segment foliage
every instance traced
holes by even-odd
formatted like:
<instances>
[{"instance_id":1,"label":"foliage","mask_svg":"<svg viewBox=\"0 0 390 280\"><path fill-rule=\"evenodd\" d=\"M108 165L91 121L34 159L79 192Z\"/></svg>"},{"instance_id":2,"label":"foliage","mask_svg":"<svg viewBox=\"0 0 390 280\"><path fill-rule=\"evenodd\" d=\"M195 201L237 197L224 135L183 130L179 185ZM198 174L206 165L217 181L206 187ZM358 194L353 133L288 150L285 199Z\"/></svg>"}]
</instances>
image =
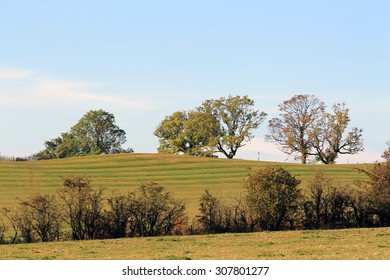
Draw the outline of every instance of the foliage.
<instances>
[{"instance_id":1,"label":"foliage","mask_svg":"<svg viewBox=\"0 0 390 280\"><path fill-rule=\"evenodd\" d=\"M213 234L214 233L237 232L245 232L254 231L257 223L255 219L251 216L244 200L240 197L231 205L224 205L219 198L214 197L207 189L200 199L200 209L199 207L200 215L196 217L200 224L200 232L204 234L204 232Z\"/></svg>"},{"instance_id":2,"label":"foliage","mask_svg":"<svg viewBox=\"0 0 390 280\"><path fill-rule=\"evenodd\" d=\"M130 215L128 221L128 236L152 236L173 234L178 226L182 225L187 221L187 217L185 214L185 203L174 199L171 193L165 192L163 187L153 182L141 185L138 193L134 193L130 194Z\"/></svg>"},{"instance_id":3,"label":"foliage","mask_svg":"<svg viewBox=\"0 0 390 280\"><path fill-rule=\"evenodd\" d=\"M314 156L316 160L326 164L334 164L339 154L355 154L363 150L362 133L362 129L354 128L344 137L347 128L350 121L349 112L344 103L338 103L333 106L333 113L326 113L326 105L313 95L297 95L279 105L280 117L271 119L268 126L269 134L265 136L268 141L274 142L280 145L282 151L288 154L294 154L296 159L300 159L301 163L305 164L310 156Z\"/></svg>"},{"instance_id":4,"label":"foliage","mask_svg":"<svg viewBox=\"0 0 390 280\"><path fill-rule=\"evenodd\" d=\"M154 133L159 139L160 145L158 149L159 153L167 153L176 154L180 153L188 155L205 156L209 156L214 152L213 148L214 144L210 142L215 128L215 122L209 115L196 111L178 111L167 117L162 121Z\"/></svg>"},{"instance_id":5,"label":"foliage","mask_svg":"<svg viewBox=\"0 0 390 280\"><path fill-rule=\"evenodd\" d=\"M269 166L264 169L258 170L251 170L247 177L245 179L244 185L247 191L247 201L249 208L257 220L261 228L265 230L273 230L292 229L296 227L296 217L299 213L299 209L301 198L301 192L298 186L301 182L293 176L286 170L281 167L273 167Z\"/></svg>"},{"instance_id":6,"label":"foliage","mask_svg":"<svg viewBox=\"0 0 390 280\"><path fill-rule=\"evenodd\" d=\"M45 142L45 149L34 156L38 159L63 158L74 156L93 155L119 153L124 151L121 146L126 140L126 133L115 124L115 119L114 115L105 111L100 109L101 110L92 110L88 112L79 120L77 124L72 127L69 132L62 133L61 136Z\"/></svg>"},{"instance_id":7,"label":"foliage","mask_svg":"<svg viewBox=\"0 0 390 280\"><path fill-rule=\"evenodd\" d=\"M386 161L387 162L377 163L369 170L365 170L359 169L367 175L368 175L368 179L365 183L367 190L367 195L370 208L373 214L377 217L379 226L390 226L390 162Z\"/></svg>"},{"instance_id":8,"label":"foliage","mask_svg":"<svg viewBox=\"0 0 390 280\"><path fill-rule=\"evenodd\" d=\"M244 146L246 141L250 141L253 137L252 130L258 128L266 116L266 113L254 109L254 101L246 96L233 96L229 95L228 97L222 97L216 100L207 100L197 109L211 115L217 122L218 130L216 130L217 134L213 134L216 145L217 151L223 154L228 158L231 159L235 156L238 149Z\"/></svg>"},{"instance_id":9,"label":"foliage","mask_svg":"<svg viewBox=\"0 0 390 280\"><path fill-rule=\"evenodd\" d=\"M383 153L381 157L384 159L385 159L386 162L390 162L390 141L389 141L385 144L387 144L387 148Z\"/></svg>"},{"instance_id":10,"label":"foliage","mask_svg":"<svg viewBox=\"0 0 390 280\"><path fill-rule=\"evenodd\" d=\"M98 191L93 190L89 179L84 176L75 176L73 177L63 178L62 187L59 191L58 194L64 204L64 208L66 215L66 222L70 225L72 232L72 239L77 240L94 239L98 231L98 227L101 222L103 203L103 190L101 187Z\"/></svg>"},{"instance_id":11,"label":"foliage","mask_svg":"<svg viewBox=\"0 0 390 280\"><path fill-rule=\"evenodd\" d=\"M225 227L224 223L222 206L219 199L211 195L209 191L205 189L205 193L202 196L200 200L200 209L199 207L200 215L198 218L203 230L208 233L218 233L225 232Z\"/></svg>"},{"instance_id":12,"label":"foliage","mask_svg":"<svg viewBox=\"0 0 390 280\"><path fill-rule=\"evenodd\" d=\"M282 151L288 154L298 154L295 159L300 159L302 164L305 164L312 148L314 140L314 129L316 128L317 122L325 112L325 104L313 95L296 95L289 100L285 101L279 105L280 117L271 119L268 126L270 134L265 137L269 141L275 142L280 145Z\"/></svg>"},{"instance_id":13,"label":"foliage","mask_svg":"<svg viewBox=\"0 0 390 280\"><path fill-rule=\"evenodd\" d=\"M245 141L250 141L253 137L252 130L257 128L264 119L266 114L254 109L254 101L245 96L230 96L228 97L223 97L217 100L207 100L199 107L192 111L177 112L165 118L156 129L154 134L160 139L160 146L157 150L161 153L183 154L203 156L210 156L216 152L220 152L230 159L236 155L237 150L245 145Z\"/></svg>"},{"instance_id":14,"label":"foliage","mask_svg":"<svg viewBox=\"0 0 390 280\"><path fill-rule=\"evenodd\" d=\"M126 195L114 193L107 199L108 205L108 210L105 210L103 214L103 224L100 230L99 238L121 238L126 237L127 233L128 224L129 218L131 214L131 198L132 198L130 194Z\"/></svg>"},{"instance_id":15,"label":"foliage","mask_svg":"<svg viewBox=\"0 0 390 280\"><path fill-rule=\"evenodd\" d=\"M3 220L1 218L0 221L0 244L4 244L5 242L5 233L7 229L7 228Z\"/></svg>"},{"instance_id":16,"label":"foliage","mask_svg":"<svg viewBox=\"0 0 390 280\"><path fill-rule=\"evenodd\" d=\"M345 108L345 103L340 104L335 104L333 107L333 114L327 113L317 123L317 127L314 131L314 142L313 147L315 152L310 154L315 155L317 160L325 164L334 164L339 154L355 154L363 150L362 130L355 127L343 138L344 132L345 132L350 121L349 114L349 109Z\"/></svg>"},{"instance_id":17,"label":"foliage","mask_svg":"<svg viewBox=\"0 0 390 280\"><path fill-rule=\"evenodd\" d=\"M367 194L362 190L351 189L350 187L346 186L341 188L333 186L331 180L325 177L323 171L317 171L309 183L308 194L303 205L305 214L304 227L310 229L337 228L360 227L366 227L374 225L370 213Z\"/></svg>"}]
</instances>

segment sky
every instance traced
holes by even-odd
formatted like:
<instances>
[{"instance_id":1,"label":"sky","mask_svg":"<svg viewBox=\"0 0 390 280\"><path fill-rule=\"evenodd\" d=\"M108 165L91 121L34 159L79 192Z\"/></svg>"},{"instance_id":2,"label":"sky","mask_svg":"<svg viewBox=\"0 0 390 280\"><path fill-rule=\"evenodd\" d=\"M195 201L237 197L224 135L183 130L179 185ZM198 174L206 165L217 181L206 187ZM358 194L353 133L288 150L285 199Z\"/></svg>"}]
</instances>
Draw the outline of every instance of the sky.
<instances>
[{"instance_id":1,"label":"sky","mask_svg":"<svg viewBox=\"0 0 390 280\"><path fill-rule=\"evenodd\" d=\"M43 143L67 131L89 110L103 109L115 115L117 125L127 132L127 142L123 147L131 147L138 153L156 153L159 140L152 134L164 117L180 110L188 110L200 105L205 100L231 95L245 95L254 100L256 109L266 112L268 117L254 133L255 138L238 152L237 158L259 160L293 162L294 158L280 152L275 144L265 142L268 120L278 116L278 104L297 94L313 94L330 107L337 102L345 102L350 111L350 127L362 127L365 151L357 155L340 157L339 163L371 162L379 160L390 137L390 119L388 115L390 105L390 30L390 1L331 0L323 1L228 1L172 1L78 0L56 1L0 0L0 154L12 156L27 156L44 149Z\"/></svg>"}]
</instances>

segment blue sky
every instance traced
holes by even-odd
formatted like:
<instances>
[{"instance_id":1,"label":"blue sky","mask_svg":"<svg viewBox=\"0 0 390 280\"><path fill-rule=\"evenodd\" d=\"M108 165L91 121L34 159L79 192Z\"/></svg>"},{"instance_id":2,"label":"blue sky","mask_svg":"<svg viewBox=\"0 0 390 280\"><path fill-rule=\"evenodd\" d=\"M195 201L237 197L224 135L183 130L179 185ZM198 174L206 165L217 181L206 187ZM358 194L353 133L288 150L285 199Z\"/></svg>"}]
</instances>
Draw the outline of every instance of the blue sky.
<instances>
[{"instance_id":1,"label":"blue sky","mask_svg":"<svg viewBox=\"0 0 390 280\"><path fill-rule=\"evenodd\" d=\"M71 1L24 1L14 0L2 2L0 13L0 98L2 106L0 113L0 153L4 155L29 155L42 149L44 141L58 136L69 129L89 110L101 108L114 114L117 124L127 132L127 146L138 152L156 153L158 140L152 133L162 119L175 111L190 109L201 104L203 100L230 95L247 95L254 100L257 108L268 113L268 118L255 133L255 139L238 153L238 158L257 159L258 151L262 160L293 161L278 150L274 144L264 143L268 120L277 115L277 105L297 94L314 94L329 106L336 102L345 102L350 110L351 124L364 130L365 152L355 156L342 157L338 162L371 162L379 159L390 137L388 112L390 97L390 35L390 1L146 1Z\"/></svg>"}]
</instances>

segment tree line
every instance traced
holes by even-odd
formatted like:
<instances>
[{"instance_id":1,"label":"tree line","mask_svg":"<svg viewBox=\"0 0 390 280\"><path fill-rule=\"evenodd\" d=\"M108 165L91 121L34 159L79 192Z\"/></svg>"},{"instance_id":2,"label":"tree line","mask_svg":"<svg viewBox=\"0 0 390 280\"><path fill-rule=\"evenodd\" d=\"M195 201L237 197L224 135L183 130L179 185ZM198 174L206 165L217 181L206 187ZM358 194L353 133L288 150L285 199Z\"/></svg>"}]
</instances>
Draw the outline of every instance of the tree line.
<instances>
[{"instance_id":1,"label":"tree line","mask_svg":"<svg viewBox=\"0 0 390 280\"><path fill-rule=\"evenodd\" d=\"M85 176L78 176L62 178L62 187L54 194L36 194L25 200L20 200L20 206L16 209L3 208L1 211L14 233L10 240L6 241L5 234L8 229L5 222L0 218L0 243L39 242L48 242L58 240L83 240L162 235L268 231L304 229L330 229L364 227L379 227L390 226L390 174L390 146L383 156L386 162L376 163L370 170L359 170L367 175L367 180L358 182L356 186L334 186L329 178L321 171L316 172L305 190L300 189L300 180L281 167L269 166L263 169L249 171L243 182L244 192L232 203L226 203L206 190L199 200L199 213L191 222L185 212L186 206L184 202L175 198L172 193L165 191L163 186L153 182L141 185L137 191L123 194L114 192L107 197L103 196L104 188L93 188L90 180Z\"/></svg>"},{"instance_id":2,"label":"tree line","mask_svg":"<svg viewBox=\"0 0 390 280\"><path fill-rule=\"evenodd\" d=\"M238 149L254 138L253 131L266 119L267 113L255 109L253 100L245 96L229 96L214 100L207 100L200 106L188 111L178 111L166 117L159 125L154 133L160 140L159 152L164 153L209 156L215 153L221 153L231 160L236 154ZM362 129L356 128L347 131L350 120L349 115L349 110L344 103L336 103L332 108L332 112L327 112L325 104L313 95L297 95L279 105L280 117L272 118L268 124L269 132L266 136L266 140L277 144L281 151L290 155L294 155L303 164L307 163L309 156L313 156L315 161L330 164L334 163L340 154L355 154L363 150Z\"/></svg>"},{"instance_id":3,"label":"tree line","mask_svg":"<svg viewBox=\"0 0 390 280\"><path fill-rule=\"evenodd\" d=\"M179 154L197 156L216 157L219 153L229 159L234 158L239 150L254 138L254 130L258 128L266 118L267 114L255 108L254 101L247 96L230 96L207 100L199 106L187 111L177 111L165 117L156 128L153 134L159 138L158 153ZM276 144L281 151L289 155L293 155L295 160L299 160L303 164L314 161L329 164L335 163L339 155L346 154L355 154L364 150L363 146L362 129L355 127L347 131L350 121L349 110L344 103L335 103L328 112L326 104L313 95L296 95L278 105L279 116L268 120L268 133L265 140ZM53 139L45 141L43 150L29 157L24 158L0 157L0 159L17 160L48 159L78 156L135 152L132 148L123 149L122 145L126 142L126 132L117 125L113 114L102 110L91 110L84 115L70 130Z\"/></svg>"}]
</instances>

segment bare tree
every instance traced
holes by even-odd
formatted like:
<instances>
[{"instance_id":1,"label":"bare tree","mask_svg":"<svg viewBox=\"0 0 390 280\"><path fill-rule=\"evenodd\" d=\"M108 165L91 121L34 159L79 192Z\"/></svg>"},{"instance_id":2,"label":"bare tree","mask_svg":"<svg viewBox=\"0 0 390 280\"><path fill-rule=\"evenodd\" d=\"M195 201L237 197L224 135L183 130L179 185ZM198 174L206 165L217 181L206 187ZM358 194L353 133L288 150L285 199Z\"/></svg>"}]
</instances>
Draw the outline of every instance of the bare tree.
<instances>
[{"instance_id":1,"label":"bare tree","mask_svg":"<svg viewBox=\"0 0 390 280\"><path fill-rule=\"evenodd\" d=\"M355 154L363 150L362 130L355 127L349 132L345 133L350 121L349 114L349 109L345 107L345 103L337 103L332 108L334 113L327 113L325 104L313 95L297 95L279 105L280 117L269 120L269 134L266 135L266 140L273 142L279 145L282 151L288 154L294 154L296 159L300 160L303 165L307 162L309 156L314 156L316 161L320 161L325 164L334 164L339 154Z\"/></svg>"},{"instance_id":2,"label":"bare tree","mask_svg":"<svg viewBox=\"0 0 390 280\"><path fill-rule=\"evenodd\" d=\"M72 232L72 236L74 240L94 239L95 237L102 213L103 205L103 188L98 189L97 191L93 190L89 179L84 176L73 176L75 177L63 178L63 187L59 192L59 196L65 204L65 211L67 215L66 222L70 225Z\"/></svg>"},{"instance_id":3,"label":"bare tree","mask_svg":"<svg viewBox=\"0 0 390 280\"><path fill-rule=\"evenodd\" d=\"M325 111L325 104L313 95L297 95L279 105L280 117L271 119L268 126L270 134L266 135L266 140L277 143L283 152L289 154L295 154L295 158L300 160L302 164L306 164L309 156L313 147L315 136L314 130L318 121L323 115Z\"/></svg>"},{"instance_id":4,"label":"bare tree","mask_svg":"<svg viewBox=\"0 0 390 280\"><path fill-rule=\"evenodd\" d=\"M29 200L21 201L22 210L23 216L22 214L23 221L19 221L25 224L30 226L27 228L30 228L37 233L40 238L42 242L48 242L56 240L60 240L59 239L60 224L62 219L62 214L60 210L59 206L56 201L55 195L43 194L36 194L31 196Z\"/></svg>"}]
</instances>

